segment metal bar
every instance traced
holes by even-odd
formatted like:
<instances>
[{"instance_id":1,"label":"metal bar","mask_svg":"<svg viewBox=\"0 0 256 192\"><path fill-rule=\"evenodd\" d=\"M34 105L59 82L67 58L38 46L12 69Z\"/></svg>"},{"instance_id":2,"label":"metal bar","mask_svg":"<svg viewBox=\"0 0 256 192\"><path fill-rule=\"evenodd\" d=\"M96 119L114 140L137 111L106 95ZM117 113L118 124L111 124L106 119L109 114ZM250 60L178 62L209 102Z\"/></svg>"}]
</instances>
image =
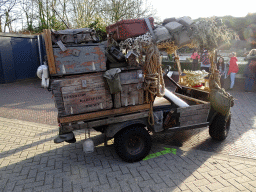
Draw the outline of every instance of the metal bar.
<instances>
[{"instance_id":1,"label":"metal bar","mask_svg":"<svg viewBox=\"0 0 256 192\"><path fill-rule=\"evenodd\" d=\"M155 35L151 26L151 24L148 18L145 18L145 21L149 30L149 31L152 36L154 42L156 40Z\"/></svg>"},{"instance_id":2,"label":"metal bar","mask_svg":"<svg viewBox=\"0 0 256 192\"><path fill-rule=\"evenodd\" d=\"M42 61L41 48L41 46L40 35L37 35L38 44L38 48L39 54L40 65L42 65L43 62Z\"/></svg>"},{"instance_id":3,"label":"metal bar","mask_svg":"<svg viewBox=\"0 0 256 192\"><path fill-rule=\"evenodd\" d=\"M53 5L52 7L53 11L56 13L65 25L67 28L68 30L69 28L69 27L62 17L61 17L55 9Z\"/></svg>"},{"instance_id":4,"label":"metal bar","mask_svg":"<svg viewBox=\"0 0 256 192\"><path fill-rule=\"evenodd\" d=\"M176 131L183 130L187 130L199 128L207 127L209 124L209 122L204 122L206 123L197 124L188 126L178 127L173 127L167 129L169 130Z\"/></svg>"}]
</instances>

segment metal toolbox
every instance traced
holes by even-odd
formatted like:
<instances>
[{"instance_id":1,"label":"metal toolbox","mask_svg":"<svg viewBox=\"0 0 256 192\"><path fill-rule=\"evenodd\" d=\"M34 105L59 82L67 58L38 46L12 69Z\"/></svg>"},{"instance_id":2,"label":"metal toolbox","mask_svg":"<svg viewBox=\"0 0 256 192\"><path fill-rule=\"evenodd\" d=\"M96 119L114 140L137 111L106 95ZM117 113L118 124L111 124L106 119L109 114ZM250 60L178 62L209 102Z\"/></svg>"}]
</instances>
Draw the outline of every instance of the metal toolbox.
<instances>
[{"instance_id":1,"label":"metal toolbox","mask_svg":"<svg viewBox=\"0 0 256 192\"><path fill-rule=\"evenodd\" d=\"M105 52L104 45L95 43L95 44L84 45L74 46L76 45L66 46L67 50L63 51L59 48L53 48L54 60L55 60L56 74L54 75L67 75L94 72L105 71L106 69Z\"/></svg>"}]
</instances>

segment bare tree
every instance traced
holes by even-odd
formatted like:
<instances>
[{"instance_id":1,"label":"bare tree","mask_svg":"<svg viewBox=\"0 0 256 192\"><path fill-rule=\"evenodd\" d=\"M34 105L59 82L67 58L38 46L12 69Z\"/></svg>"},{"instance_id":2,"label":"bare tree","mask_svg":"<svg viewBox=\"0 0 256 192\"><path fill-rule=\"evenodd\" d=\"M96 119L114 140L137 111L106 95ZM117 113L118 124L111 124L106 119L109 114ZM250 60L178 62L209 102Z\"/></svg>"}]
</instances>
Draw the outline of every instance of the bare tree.
<instances>
[{"instance_id":1,"label":"bare tree","mask_svg":"<svg viewBox=\"0 0 256 192\"><path fill-rule=\"evenodd\" d=\"M88 27L98 16L99 18L99 5L101 1L99 0L71 0L72 5L73 9L71 15L73 15L73 21L74 27L78 28L81 27Z\"/></svg>"},{"instance_id":2,"label":"bare tree","mask_svg":"<svg viewBox=\"0 0 256 192\"><path fill-rule=\"evenodd\" d=\"M151 7L146 4L145 4L143 0L107 0L102 2L101 7L104 18L106 18L109 23L114 23L122 19L126 19L137 18L146 17L154 15L154 11Z\"/></svg>"},{"instance_id":3,"label":"bare tree","mask_svg":"<svg viewBox=\"0 0 256 192\"><path fill-rule=\"evenodd\" d=\"M22 23L23 23L23 21L25 19L26 26L26 30L31 31L33 30L33 25L35 21L36 15L34 9L35 11L35 4L33 0L22 0L21 4L20 5L24 14L24 18L24 19L23 19L22 19ZM22 24L22 31L23 29L23 24Z\"/></svg>"},{"instance_id":4,"label":"bare tree","mask_svg":"<svg viewBox=\"0 0 256 192\"><path fill-rule=\"evenodd\" d=\"M105 1L97 0L0 0L0 20L4 24L3 29L9 28L10 31L12 27L11 25L12 21L19 19L25 24L25 28L30 31L39 32L46 28L49 28L57 30L66 28L63 22L64 21L72 28L93 27L104 31L106 26L119 20L124 19L146 17L152 14L152 9L143 0L103 0ZM19 4L19 12L14 12L14 7ZM53 11L53 6L56 11Z\"/></svg>"},{"instance_id":5,"label":"bare tree","mask_svg":"<svg viewBox=\"0 0 256 192\"><path fill-rule=\"evenodd\" d=\"M0 3L0 32L2 32L2 21L3 23L3 32L7 32L6 31L8 27L9 31L12 31L12 22L18 19L20 15L17 11L15 13L15 6L20 2L17 0L1 0Z\"/></svg>"}]
</instances>

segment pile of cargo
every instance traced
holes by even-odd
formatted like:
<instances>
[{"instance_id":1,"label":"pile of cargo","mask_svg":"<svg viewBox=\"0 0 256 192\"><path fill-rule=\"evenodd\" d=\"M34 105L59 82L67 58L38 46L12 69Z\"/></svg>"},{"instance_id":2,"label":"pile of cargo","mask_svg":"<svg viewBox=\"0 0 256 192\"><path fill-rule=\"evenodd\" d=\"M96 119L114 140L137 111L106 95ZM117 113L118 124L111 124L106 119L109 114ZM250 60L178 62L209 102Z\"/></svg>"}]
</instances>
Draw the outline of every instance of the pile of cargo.
<instances>
[{"instance_id":1,"label":"pile of cargo","mask_svg":"<svg viewBox=\"0 0 256 192\"><path fill-rule=\"evenodd\" d=\"M45 32L45 36L49 70L50 71L51 87L54 97L56 106L58 110L58 117L63 117L86 113L88 113L144 104L144 76L142 66L138 64L135 53L123 54L118 46L111 44L111 40L107 42L97 42L97 37L93 29L71 29L60 31L51 31ZM139 18L138 22L130 21L136 25L145 25ZM113 91L113 86L119 86L118 90ZM135 63L129 66L128 61ZM146 30L139 33L146 33ZM52 54L52 60L50 58Z\"/></svg>"},{"instance_id":2,"label":"pile of cargo","mask_svg":"<svg viewBox=\"0 0 256 192\"><path fill-rule=\"evenodd\" d=\"M62 117L104 110L115 109L130 106L141 105L147 103L153 104L155 96L164 96L164 84L159 51L157 46L162 45L162 48L171 49L169 46L163 46L163 43L170 45L174 50L178 47L191 43L192 35L194 26L192 20L188 17L165 19L162 25L155 25L152 17L144 19L139 19L123 20L107 27L108 41L100 43L94 30L89 28L77 29L71 29L59 31L45 30L45 38L49 69L50 73L51 85L59 117Z\"/></svg>"}]
</instances>

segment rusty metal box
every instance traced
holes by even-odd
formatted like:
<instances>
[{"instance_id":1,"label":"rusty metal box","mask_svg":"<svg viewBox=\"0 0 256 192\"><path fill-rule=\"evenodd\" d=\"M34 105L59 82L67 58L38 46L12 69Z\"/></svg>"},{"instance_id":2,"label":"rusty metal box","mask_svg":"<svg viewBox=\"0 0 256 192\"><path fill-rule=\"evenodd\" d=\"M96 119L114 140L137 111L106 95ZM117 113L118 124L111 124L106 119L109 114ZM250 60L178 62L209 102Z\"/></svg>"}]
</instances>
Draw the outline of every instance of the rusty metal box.
<instances>
[{"instance_id":1,"label":"rusty metal box","mask_svg":"<svg viewBox=\"0 0 256 192\"><path fill-rule=\"evenodd\" d=\"M67 50L63 51L59 48L53 48L53 52L54 56L57 75L64 75L77 74L93 72L105 71L106 69L105 52L104 45L100 44L89 44L91 45L67 46L66 45Z\"/></svg>"}]
</instances>

